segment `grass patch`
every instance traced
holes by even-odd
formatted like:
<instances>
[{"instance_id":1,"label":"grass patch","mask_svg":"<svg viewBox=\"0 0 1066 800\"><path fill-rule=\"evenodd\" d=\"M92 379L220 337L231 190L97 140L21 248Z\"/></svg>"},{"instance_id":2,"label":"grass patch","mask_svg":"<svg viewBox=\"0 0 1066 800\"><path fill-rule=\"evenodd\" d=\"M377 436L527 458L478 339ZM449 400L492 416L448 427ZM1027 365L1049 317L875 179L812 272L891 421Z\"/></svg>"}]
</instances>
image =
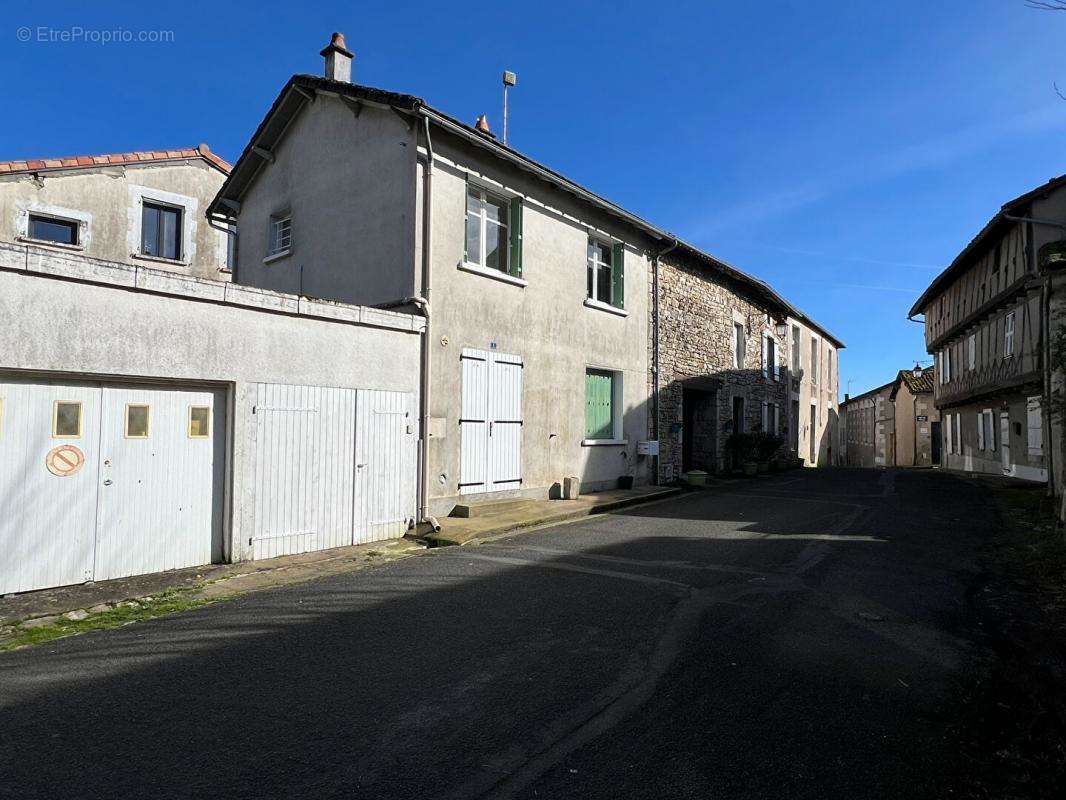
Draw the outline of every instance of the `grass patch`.
<instances>
[{"instance_id":1,"label":"grass patch","mask_svg":"<svg viewBox=\"0 0 1066 800\"><path fill-rule=\"evenodd\" d=\"M1013 577L1025 583L1034 583L1060 606L1066 606L1066 534L1056 524L1054 507L1042 490L999 487L995 492L1003 513L1009 525L997 544L1006 563L1012 568Z\"/></svg>"},{"instance_id":2,"label":"grass patch","mask_svg":"<svg viewBox=\"0 0 1066 800\"><path fill-rule=\"evenodd\" d=\"M148 600L129 601L105 612L91 615L82 620L71 620L61 617L53 624L24 629L16 625L13 637L0 643L0 651L41 644L57 639L90 631L109 629L203 606L214 601L190 596L198 587L166 590Z\"/></svg>"}]
</instances>

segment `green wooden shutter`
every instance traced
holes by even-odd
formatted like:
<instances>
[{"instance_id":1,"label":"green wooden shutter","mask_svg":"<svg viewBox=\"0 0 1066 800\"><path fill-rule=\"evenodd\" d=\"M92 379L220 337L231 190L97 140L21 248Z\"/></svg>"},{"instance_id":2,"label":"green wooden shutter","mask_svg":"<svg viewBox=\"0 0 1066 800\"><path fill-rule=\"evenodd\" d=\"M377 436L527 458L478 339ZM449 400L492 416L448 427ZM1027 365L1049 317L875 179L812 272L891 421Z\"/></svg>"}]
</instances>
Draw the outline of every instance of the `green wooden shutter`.
<instances>
[{"instance_id":1,"label":"green wooden shutter","mask_svg":"<svg viewBox=\"0 0 1066 800\"><path fill-rule=\"evenodd\" d=\"M612 393L613 376L609 373L589 370L586 374L586 415L585 438L590 439L608 439L613 438Z\"/></svg>"},{"instance_id":2,"label":"green wooden shutter","mask_svg":"<svg viewBox=\"0 0 1066 800\"><path fill-rule=\"evenodd\" d=\"M615 243L613 247L612 260L612 293L611 304L619 308L624 308L624 246L620 243Z\"/></svg>"},{"instance_id":3,"label":"green wooden shutter","mask_svg":"<svg viewBox=\"0 0 1066 800\"><path fill-rule=\"evenodd\" d=\"M515 197L510 200L510 212L509 229L510 233L509 246L509 274L520 278L522 274L522 203L521 198Z\"/></svg>"}]
</instances>

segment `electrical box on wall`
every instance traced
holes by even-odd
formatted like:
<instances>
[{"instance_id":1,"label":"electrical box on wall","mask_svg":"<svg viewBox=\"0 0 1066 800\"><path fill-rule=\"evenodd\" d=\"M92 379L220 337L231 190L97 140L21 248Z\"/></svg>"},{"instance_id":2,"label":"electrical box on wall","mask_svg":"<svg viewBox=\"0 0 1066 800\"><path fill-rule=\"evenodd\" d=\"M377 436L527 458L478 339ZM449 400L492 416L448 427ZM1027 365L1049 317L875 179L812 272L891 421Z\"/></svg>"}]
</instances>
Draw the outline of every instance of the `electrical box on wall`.
<instances>
[{"instance_id":1,"label":"electrical box on wall","mask_svg":"<svg viewBox=\"0 0 1066 800\"><path fill-rule=\"evenodd\" d=\"M650 440L648 441L637 441L637 455L650 456L659 456L659 442L656 440Z\"/></svg>"}]
</instances>

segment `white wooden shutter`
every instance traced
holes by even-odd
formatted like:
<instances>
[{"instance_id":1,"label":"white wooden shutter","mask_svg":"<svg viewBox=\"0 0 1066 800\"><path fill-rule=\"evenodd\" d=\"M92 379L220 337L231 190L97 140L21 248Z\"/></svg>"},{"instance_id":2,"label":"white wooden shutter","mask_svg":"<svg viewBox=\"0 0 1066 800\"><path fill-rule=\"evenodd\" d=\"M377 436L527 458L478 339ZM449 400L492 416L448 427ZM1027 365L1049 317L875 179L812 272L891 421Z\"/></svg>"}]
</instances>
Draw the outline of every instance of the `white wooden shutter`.
<instances>
[{"instance_id":1,"label":"white wooden shutter","mask_svg":"<svg viewBox=\"0 0 1066 800\"><path fill-rule=\"evenodd\" d=\"M774 352L774 381L780 381L781 377L781 354L779 351L776 340L771 340L770 344L773 348Z\"/></svg>"},{"instance_id":2,"label":"white wooden shutter","mask_svg":"<svg viewBox=\"0 0 1066 800\"><path fill-rule=\"evenodd\" d=\"M768 424L768 403L762 402L761 413L762 431L769 431Z\"/></svg>"},{"instance_id":3,"label":"white wooden shutter","mask_svg":"<svg viewBox=\"0 0 1066 800\"><path fill-rule=\"evenodd\" d=\"M769 376L768 369L768 354L769 338L765 332L762 336L762 370L764 378Z\"/></svg>"},{"instance_id":4,"label":"white wooden shutter","mask_svg":"<svg viewBox=\"0 0 1066 800\"><path fill-rule=\"evenodd\" d=\"M1042 441L1042 417L1041 398L1037 396L1027 398L1027 422L1028 444L1028 454L1039 456L1043 454Z\"/></svg>"},{"instance_id":5,"label":"white wooden shutter","mask_svg":"<svg viewBox=\"0 0 1066 800\"><path fill-rule=\"evenodd\" d=\"M978 443L978 449L982 451L985 449L984 436L984 416L982 412L978 412L977 415Z\"/></svg>"},{"instance_id":6,"label":"white wooden shutter","mask_svg":"<svg viewBox=\"0 0 1066 800\"><path fill-rule=\"evenodd\" d=\"M945 451L948 453L954 453L953 444L953 435L951 414L946 415L945 438Z\"/></svg>"},{"instance_id":7,"label":"white wooden shutter","mask_svg":"<svg viewBox=\"0 0 1066 800\"><path fill-rule=\"evenodd\" d=\"M954 425L955 427L954 436L955 454L962 454L961 420L961 414L954 414Z\"/></svg>"}]
</instances>

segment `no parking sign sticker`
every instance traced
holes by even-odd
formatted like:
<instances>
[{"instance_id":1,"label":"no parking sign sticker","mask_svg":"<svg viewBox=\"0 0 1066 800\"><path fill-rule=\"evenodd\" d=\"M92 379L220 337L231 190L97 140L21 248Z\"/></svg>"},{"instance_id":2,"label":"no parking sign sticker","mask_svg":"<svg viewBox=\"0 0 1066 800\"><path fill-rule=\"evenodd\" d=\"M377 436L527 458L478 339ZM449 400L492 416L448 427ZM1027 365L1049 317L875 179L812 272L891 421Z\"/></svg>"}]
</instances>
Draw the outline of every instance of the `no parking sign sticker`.
<instances>
[{"instance_id":1,"label":"no parking sign sticker","mask_svg":"<svg viewBox=\"0 0 1066 800\"><path fill-rule=\"evenodd\" d=\"M52 474L61 477L70 476L78 472L84 464L85 457L82 451L73 445L62 445L49 451L45 460L46 467Z\"/></svg>"}]
</instances>

